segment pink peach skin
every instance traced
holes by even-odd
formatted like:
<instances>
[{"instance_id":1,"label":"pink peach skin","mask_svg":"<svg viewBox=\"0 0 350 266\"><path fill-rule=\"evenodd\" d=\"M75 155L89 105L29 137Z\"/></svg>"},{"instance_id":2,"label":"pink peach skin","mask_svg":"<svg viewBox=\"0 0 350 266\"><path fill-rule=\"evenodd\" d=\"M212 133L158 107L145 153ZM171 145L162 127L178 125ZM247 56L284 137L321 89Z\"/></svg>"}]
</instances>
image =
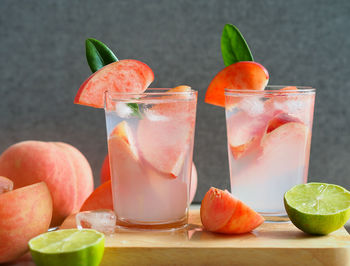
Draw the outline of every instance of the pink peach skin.
<instances>
[{"instance_id":1,"label":"pink peach skin","mask_svg":"<svg viewBox=\"0 0 350 266\"><path fill-rule=\"evenodd\" d=\"M91 168L85 157L75 148L67 144L56 142L26 141L11 145L0 157L0 175L5 176L13 181L15 189L43 181L47 184L53 199L53 214L51 226L56 226L61 224L65 217L79 210L86 198L90 195L93 190L93 178Z\"/></svg>"},{"instance_id":2,"label":"pink peach skin","mask_svg":"<svg viewBox=\"0 0 350 266\"><path fill-rule=\"evenodd\" d=\"M16 259L25 253L28 249L28 241L32 238L48 230L52 216L52 201L49 189L43 181L35 184L13 190L0 195L0 263L11 261Z\"/></svg>"}]
</instances>

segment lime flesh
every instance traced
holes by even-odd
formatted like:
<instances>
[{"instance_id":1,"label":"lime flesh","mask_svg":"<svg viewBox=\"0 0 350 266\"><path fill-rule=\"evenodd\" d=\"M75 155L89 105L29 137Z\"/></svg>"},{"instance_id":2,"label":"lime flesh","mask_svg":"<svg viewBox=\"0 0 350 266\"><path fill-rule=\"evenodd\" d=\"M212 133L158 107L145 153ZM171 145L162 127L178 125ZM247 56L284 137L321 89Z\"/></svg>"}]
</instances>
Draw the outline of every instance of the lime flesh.
<instances>
[{"instance_id":1,"label":"lime flesh","mask_svg":"<svg viewBox=\"0 0 350 266\"><path fill-rule=\"evenodd\" d=\"M65 230L60 230L42 234L34 238L29 241L29 247L34 261L38 266L45 265L53 265L51 266L61 265L68 266L73 265L78 266L82 265L91 266L99 265L102 259L104 251L104 246L105 238L103 234L95 230L89 229L77 230L79 229L67 229Z\"/></svg>"},{"instance_id":2,"label":"lime flesh","mask_svg":"<svg viewBox=\"0 0 350 266\"><path fill-rule=\"evenodd\" d=\"M295 186L285 193L284 200L285 208L290 219L295 226L307 233L321 235L328 234L338 229L344 225L350 217L350 192L341 186L323 183L309 183Z\"/></svg>"}]
</instances>

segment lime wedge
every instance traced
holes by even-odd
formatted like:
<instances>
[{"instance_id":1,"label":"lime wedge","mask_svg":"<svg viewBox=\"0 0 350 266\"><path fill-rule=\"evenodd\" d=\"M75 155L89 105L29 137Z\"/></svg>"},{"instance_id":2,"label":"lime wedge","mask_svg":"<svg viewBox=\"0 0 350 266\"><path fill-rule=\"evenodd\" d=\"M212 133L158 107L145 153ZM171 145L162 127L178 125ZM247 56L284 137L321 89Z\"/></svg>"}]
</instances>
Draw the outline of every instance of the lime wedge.
<instances>
[{"instance_id":1,"label":"lime wedge","mask_svg":"<svg viewBox=\"0 0 350 266\"><path fill-rule=\"evenodd\" d=\"M344 225L350 217L350 192L341 186L323 183L308 183L295 186L285 193L284 198L284 204L288 215L293 224L304 232L311 234L323 235L328 234L338 229Z\"/></svg>"},{"instance_id":2,"label":"lime wedge","mask_svg":"<svg viewBox=\"0 0 350 266\"><path fill-rule=\"evenodd\" d=\"M38 266L45 265L56 266L60 265L69 266L92 266L99 265L102 259L104 251L104 246L105 238L103 234L95 230L89 229L77 230L79 229L67 229L65 230L59 230L42 234L34 238L29 241L29 247L34 261Z\"/></svg>"}]
</instances>

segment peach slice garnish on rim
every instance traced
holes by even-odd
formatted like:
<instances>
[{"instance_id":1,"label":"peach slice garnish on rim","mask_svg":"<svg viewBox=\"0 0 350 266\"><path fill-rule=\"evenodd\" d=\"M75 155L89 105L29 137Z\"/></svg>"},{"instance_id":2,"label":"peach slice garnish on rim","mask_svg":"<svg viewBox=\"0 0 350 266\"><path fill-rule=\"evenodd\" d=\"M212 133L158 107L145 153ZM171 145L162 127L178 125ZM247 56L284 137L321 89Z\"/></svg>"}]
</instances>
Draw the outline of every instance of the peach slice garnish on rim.
<instances>
[{"instance_id":1,"label":"peach slice garnish on rim","mask_svg":"<svg viewBox=\"0 0 350 266\"><path fill-rule=\"evenodd\" d=\"M103 108L104 104L104 93L107 91L122 93L143 93L153 81L154 77L153 71L144 63L133 59L125 59L107 65L91 75L81 86L78 91L75 98L74 103L90 106L98 108Z\"/></svg>"},{"instance_id":2,"label":"peach slice garnish on rim","mask_svg":"<svg viewBox=\"0 0 350 266\"><path fill-rule=\"evenodd\" d=\"M225 89L248 90L264 90L267 84L269 79L269 75L266 69L260 64L255 62L249 61L241 61L228 66L219 72L210 83L206 93L205 100L207 103L223 107L225 107L225 98L224 91Z\"/></svg>"}]
</instances>

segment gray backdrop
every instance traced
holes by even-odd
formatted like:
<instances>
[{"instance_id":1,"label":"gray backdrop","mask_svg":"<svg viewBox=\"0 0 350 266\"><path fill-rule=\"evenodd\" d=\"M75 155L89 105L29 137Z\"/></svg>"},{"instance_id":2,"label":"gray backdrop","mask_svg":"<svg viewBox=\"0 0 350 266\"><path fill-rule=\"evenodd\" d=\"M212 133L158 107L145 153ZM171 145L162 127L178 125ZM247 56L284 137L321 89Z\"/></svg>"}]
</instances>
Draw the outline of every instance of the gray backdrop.
<instances>
[{"instance_id":1,"label":"gray backdrop","mask_svg":"<svg viewBox=\"0 0 350 266\"><path fill-rule=\"evenodd\" d=\"M280 1L276 0L222 1L136 1L62 1L0 0L0 148L1 152L13 143L28 139L65 141L74 145L85 154L92 166L95 178L95 185L99 185L99 172L104 157L107 152L104 111L72 104L79 85L91 74L85 59L84 40L88 37L94 37L108 44L121 59L132 58L146 62L156 72L153 87L170 87L180 84L188 84L199 91L199 99L194 158L199 174L199 189L195 200L199 202L210 186L229 188L229 182L224 111L220 108L205 104L203 100L207 86L213 77L223 66L220 48L220 37L224 23L232 23L238 26L249 43L256 61L262 63L270 72L270 84L308 85L317 88L316 105L309 176L312 181L325 181L350 187L350 121L349 117L350 83L349 51L350 45L350 1Z\"/></svg>"}]
</instances>

